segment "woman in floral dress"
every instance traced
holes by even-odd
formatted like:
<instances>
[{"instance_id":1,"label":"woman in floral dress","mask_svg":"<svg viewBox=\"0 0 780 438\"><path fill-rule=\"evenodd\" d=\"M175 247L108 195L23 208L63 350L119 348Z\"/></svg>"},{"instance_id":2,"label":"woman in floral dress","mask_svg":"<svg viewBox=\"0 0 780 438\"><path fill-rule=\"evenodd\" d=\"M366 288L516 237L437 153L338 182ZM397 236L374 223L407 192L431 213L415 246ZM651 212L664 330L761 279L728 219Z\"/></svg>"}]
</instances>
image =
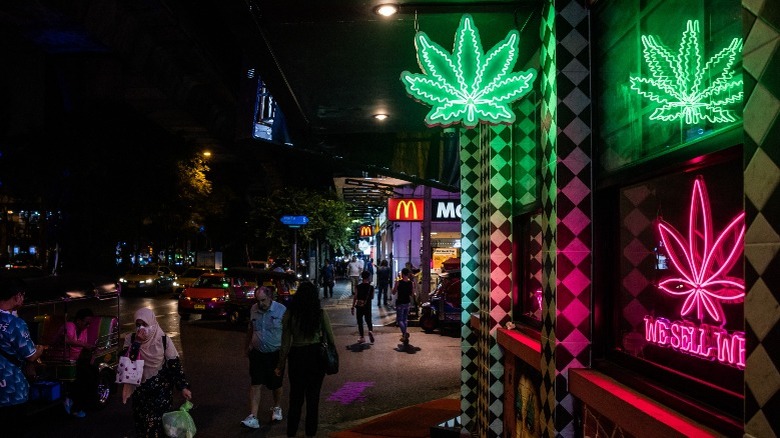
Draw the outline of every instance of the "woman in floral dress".
<instances>
[{"instance_id":1,"label":"woman in floral dress","mask_svg":"<svg viewBox=\"0 0 780 438\"><path fill-rule=\"evenodd\" d=\"M131 399L137 437L164 437L162 422L162 415L166 412L172 411L173 397L173 387L180 391L185 400L190 400L192 395L185 377L177 350L174 345L159 326L152 309L142 308L135 313L137 331L126 337L125 345L130 345L130 358L144 360L144 367L141 385L123 384L123 402Z\"/></svg>"}]
</instances>

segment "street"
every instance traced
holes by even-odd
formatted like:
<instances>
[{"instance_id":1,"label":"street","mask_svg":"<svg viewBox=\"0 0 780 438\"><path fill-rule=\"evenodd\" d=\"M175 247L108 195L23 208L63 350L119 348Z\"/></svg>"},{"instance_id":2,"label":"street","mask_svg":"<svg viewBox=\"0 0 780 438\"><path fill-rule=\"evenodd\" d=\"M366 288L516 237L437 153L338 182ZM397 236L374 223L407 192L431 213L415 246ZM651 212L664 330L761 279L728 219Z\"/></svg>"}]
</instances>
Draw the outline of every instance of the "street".
<instances>
[{"instance_id":1,"label":"street","mask_svg":"<svg viewBox=\"0 0 780 438\"><path fill-rule=\"evenodd\" d=\"M355 319L350 313L351 300L348 281L338 281L334 291L334 298L321 300L331 320L340 354L340 373L326 377L321 394L319 436L346 429L373 417L407 406L449 396L456 397L460 390L460 338L455 335L425 334L416 327L410 328L410 343L420 349L409 353L395 350L399 343L399 329L394 326L395 314L391 307L373 308L375 344L366 350L349 351L346 347L356 342L358 335ZM203 320L195 316L189 321L181 321L176 311L176 301L169 294L150 298L122 297L121 312L122 335L134 329L132 316L136 309L145 306L153 308L161 326L171 337L180 353L188 379L192 386L194 408L191 412L198 430L198 437L222 437L239 436L278 437L285 436L286 420L270 425L271 392L264 389L259 416L262 428L255 430L242 427L240 422L248 413L248 361L243 352L245 327L231 327L223 320ZM70 418L57 406L34 416L27 437L133 437L134 432L130 405L122 405L120 398L116 393L103 411L88 411L85 419ZM282 406L286 416L288 399L283 395ZM177 393L174 403L177 408L183 400ZM302 423L298 433L303 434Z\"/></svg>"}]
</instances>

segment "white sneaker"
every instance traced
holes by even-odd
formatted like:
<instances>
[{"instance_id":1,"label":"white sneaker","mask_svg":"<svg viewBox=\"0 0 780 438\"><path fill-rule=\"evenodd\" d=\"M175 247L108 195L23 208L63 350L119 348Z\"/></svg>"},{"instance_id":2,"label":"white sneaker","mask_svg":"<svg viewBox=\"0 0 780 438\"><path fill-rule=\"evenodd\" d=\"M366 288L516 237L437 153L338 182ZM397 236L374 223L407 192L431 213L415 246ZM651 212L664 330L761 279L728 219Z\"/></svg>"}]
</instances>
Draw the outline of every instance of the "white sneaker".
<instances>
[{"instance_id":1,"label":"white sneaker","mask_svg":"<svg viewBox=\"0 0 780 438\"><path fill-rule=\"evenodd\" d=\"M277 406L272 408L272 421L281 421L283 418L282 411L281 407Z\"/></svg>"},{"instance_id":2,"label":"white sneaker","mask_svg":"<svg viewBox=\"0 0 780 438\"><path fill-rule=\"evenodd\" d=\"M249 428L255 429L259 429L260 425L258 420L255 416L250 414L249 416L248 416L243 420L241 422L243 425Z\"/></svg>"}]
</instances>

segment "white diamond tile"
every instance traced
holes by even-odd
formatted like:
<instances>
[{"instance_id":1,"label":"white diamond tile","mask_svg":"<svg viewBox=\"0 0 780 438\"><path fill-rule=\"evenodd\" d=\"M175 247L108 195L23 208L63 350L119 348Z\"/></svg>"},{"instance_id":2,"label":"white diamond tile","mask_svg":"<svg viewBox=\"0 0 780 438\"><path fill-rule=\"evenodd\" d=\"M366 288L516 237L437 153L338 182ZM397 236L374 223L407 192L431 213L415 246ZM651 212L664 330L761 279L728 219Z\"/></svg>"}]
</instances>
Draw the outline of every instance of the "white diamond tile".
<instances>
[{"instance_id":1,"label":"white diamond tile","mask_svg":"<svg viewBox=\"0 0 780 438\"><path fill-rule=\"evenodd\" d=\"M591 133L590 127L580 119L577 117L562 130L575 144L581 144L586 137Z\"/></svg>"},{"instance_id":2,"label":"white diamond tile","mask_svg":"<svg viewBox=\"0 0 780 438\"><path fill-rule=\"evenodd\" d=\"M579 88L574 88L563 100L563 102L575 115L579 115L583 110L589 106L591 102L589 97L582 92Z\"/></svg>"},{"instance_id":3,"label":"white diamond tile","mask_svg":"<svg viewBox=\"0 0 780 438\"><path fill-rule=\"evenodd\" d=\"M564 18L567 22L574 26L578 24L588 16L588 11L581 5L576 1L570 1L560 12L560 16Z\"/></svg>"},{"instance_id":4,"label":"white diamond tile","mask_svg":"<svg viewBox=\"0 0 780 438\"><path fill-rule=\"evenodd\" d=\"M766 0L742 0L742 6L747 9L755 15L757 15L763 6Z\"/></svg>"},{"instance_id":5,"label":"white diamond tile","mask_svg":"<svg viewBox=\"0 0 780 438\"><path fill-rule=\"evenodd\" d=\"M743 68L751 75L756 78L761 77L767 65L772 58L780 42L780 37L779 39L775 33L775 37L771 40L755 47L748 54L747 43L745 46L745 50L743 50ZM750 35L747 41L750 42ZM751 31L751 36L754 34Z\"/></svg>"},{"instance_id":6,"label":"white diamond tile","mask_svg":"<svg viewBox=\"0 0 780 438\"><path fill-rule=\"evenodd\" d=\"M745 433L744 437L746 438L775 437L776 436L772 428L772 423L768 421L762 410L759 410L745 425Z\"/></svg>"},{"instance_id":7,"label":"white diamond tile","mask_svg":"<svg viewBox=\"0 0 780 438\"><path fill-rule=\"evenodd\" d=\"M578 59L574 58L560 71L575 85L579 85L583 80L589 76L590 72ZM590 88L589 87L586 83L586 88Z\"/></svg>"},{"instance_id":8,"label":"white diamond tile","mask_svg":"<svg viewBox=\"0 0 780 438\"><path fill-rule=\"evenodd\" d=\"M760 83L758 83L746 104L743 123L745 131L757 144L762 144L770 128L774 123L780 111L780 101L765 87Z\"/></svg>"},{"instance_id":9,"label":"white diamond tile","mask_svg":"<svg viewBox=\"0 0 780 438\"><path fill-rule=\"evenodd\" d=\"M757 18L754 23L744 43L743 50L743 58L746 58L754 54L755 51L768 45L776 44L779 36L777 30L775 30L760 18Z\"/></svg>"},{"instance_id":10,"label":"white diamond tile","mask_svg":"<svg viewBox=\"0 0 780 438\"><path fill-rule=\"evenodd\" d=\"M746 231L745 238L745 244L755 244L776 243L780 243L780 236L771 224L767 220L765 214L759 213Z\"/></svg>"},{"instance_id":11,"label":"white diamond tile","mask_svg":"<svg viewBox=\"0 0 780 438\"><path fill-rule=\"evenodd\" d=\"M744 172L744 179L745 195L755 205L758 210L762 210L770 196L774 193L780 181L780 169L766 153L760 149L753 155Z\"/></svg>"},{"instance_id":12,"label":"white diamond tile","mask_svg":"<svg viewBox=\"0 0 780 438\"><path fill-rule=\"evenodd\" d=\"M578 55L582 50L588 46L588 42L587 39L574 29L573 31L560 41L561 46L563 47L574 56Z\"/></svg>"},{"instance_id":13,"label":"white diamond tile","mask_svg":"<svg viewBox=\"0 0 780 438\"><path fill-rule=\"evenodd\" d=\"M771 397L777 393L780 388L780 374L773 364L772 360L762 345L759 345L747 359L745 371L745 379L746 383L750 388L759 406L763 407Z\"/></svg>"},{"instance_id":14,"label":"white diamond tile","mask_svg":"<svg viewBox=\"0 0 780 438\"><path fill-rule=\"evenodd\" d=\"M764 339L776 325L780 319L780 305L776 300L764 281L760 277L746 295L745 302L745 319L756 335L759 340Z\"/></svg>"},{"instance_id":15,"label":"white diamond tile","mask_svg":"<svg viewBox=\"0 0 780 438\"><path fill-rule=\"evenodd\" d=\"M590 157L584 152L582 148L576 148L563 160L563 164L575 175L579 174L584 167L591 162Z\"/></svg>"}]
</instances>

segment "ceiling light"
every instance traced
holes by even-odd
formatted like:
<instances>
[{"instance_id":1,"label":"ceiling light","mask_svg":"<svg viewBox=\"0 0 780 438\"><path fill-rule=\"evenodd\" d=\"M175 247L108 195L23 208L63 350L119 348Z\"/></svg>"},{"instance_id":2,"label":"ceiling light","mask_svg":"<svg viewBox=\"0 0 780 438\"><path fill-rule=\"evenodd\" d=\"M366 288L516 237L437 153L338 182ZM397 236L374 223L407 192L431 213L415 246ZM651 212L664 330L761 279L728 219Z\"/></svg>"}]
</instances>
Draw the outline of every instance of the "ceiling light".
<instances>
[{"instance_id":1,"label":"ceiling light","mask_svg":"<svg viewBox=\"0 0 780 438\"><path fill-rule=\"evenodd\" d=\"M389 116L388 114L380 113L376 114L374 114L373 117L377 120L382 121L388 118Z\"/></svg>"},{"instance_id":2,"label":"ceiling light","mask_svg":"<svg viewBox=\"0 0 780 438\"><path fill-rule=\"evenodd\" d=\"M392 16L398 12L398 6L394 4L382 4L374 9L375 13L387 17Z\"/></svg>"}]
</instances>

